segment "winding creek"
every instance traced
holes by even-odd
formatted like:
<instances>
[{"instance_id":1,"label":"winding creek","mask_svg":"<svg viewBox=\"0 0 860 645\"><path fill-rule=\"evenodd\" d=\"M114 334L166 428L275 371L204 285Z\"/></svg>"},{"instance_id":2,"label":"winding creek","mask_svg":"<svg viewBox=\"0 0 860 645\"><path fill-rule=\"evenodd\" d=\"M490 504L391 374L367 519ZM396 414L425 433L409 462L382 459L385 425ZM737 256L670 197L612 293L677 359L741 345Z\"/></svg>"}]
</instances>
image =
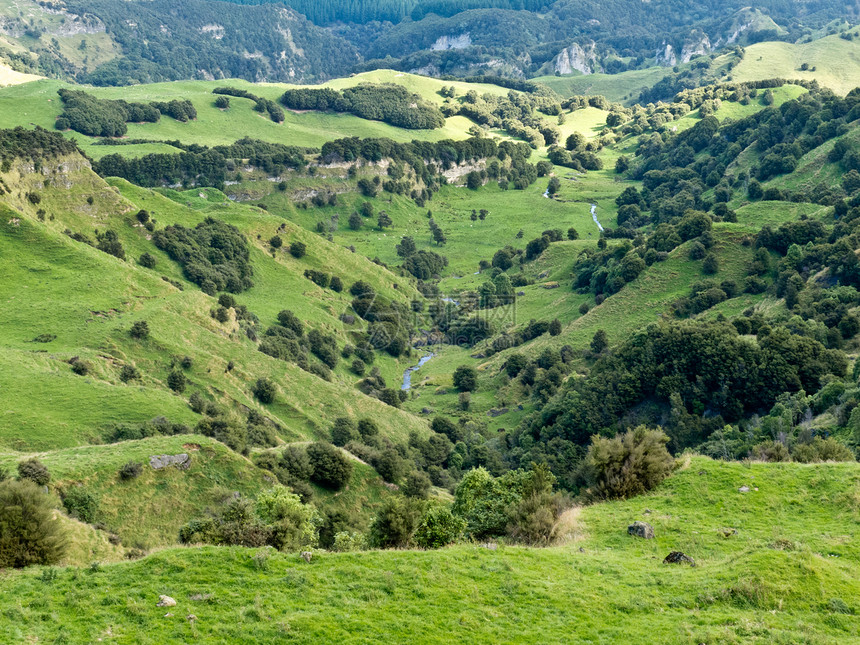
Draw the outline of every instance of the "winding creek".
<instances>
[{"instance_id":1,"label":"winding creek","mask_svg":"<svg viewBox=\"0 0 860 645\"><path fill-rule=\"evenodd\" d=\"M419 369L436 355L431 352L421 357L417 364L408 368L404 371L401 390L406 391L410 391L412 384L412 374ZM593 220L602 233L604 230L596 215L597 204L591 204L590 212ZM451 303L455 305L460 305L458 301L446 296L441 298L441 301ZM548 193L543 196L548 197Z\"/></svg>"},{"instance_id":2,"label":"winding creek","mask_svg":"<svg viewBox=\"0 0 860 645\"><path fill-rule=\"evenodd\" d=\"M596 213L597 205L595 204L591 204L591 214L592 218L601 232L605 231L603 227L597 218Z\"/></svg>"},{"instance_id":3,"label":"winding creek","mask_svg":"<svg viewBox=\"0 0 860 645\"><path fill-rule=\"evenodd\" d=\"M419 369L431 359L435 356L435 353L430 353L425 355L420 358L418 364L410 367L406 369L403 375L403 381L401 386L401 390L407 391L411 389L411 384L412 374Z\"/></svg>"}]
</instances>

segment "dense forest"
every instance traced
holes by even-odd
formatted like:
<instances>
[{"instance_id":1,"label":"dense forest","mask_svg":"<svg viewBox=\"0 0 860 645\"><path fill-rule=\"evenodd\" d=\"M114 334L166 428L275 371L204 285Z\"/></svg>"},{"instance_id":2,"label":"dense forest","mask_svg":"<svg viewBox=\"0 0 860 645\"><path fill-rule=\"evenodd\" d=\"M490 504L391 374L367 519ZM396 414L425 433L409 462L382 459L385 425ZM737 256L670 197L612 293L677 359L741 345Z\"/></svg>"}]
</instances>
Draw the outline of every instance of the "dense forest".
<instances>
[{"instance_id":1,"label":"dense forest","mask_svg":"<svg viewBox=\"0 0 860 645\"><path fill-rule=\"evenodd\" d=\"M348 43L317 27L298 14L278 5L242 6L205 0L193 0L179 4L166 1L117 3L109 0L74 0L68 4L70 10L98 15L105 23L109 34L122 48L123 56L100 66L86 76L85 82L96 85L116 85L195 78L243 78L249 80L301 80L313 82L344 74L359 60L355 51ZM212 32L206 29L214 25L216 30Z\"/></svg>"}]
</instances>

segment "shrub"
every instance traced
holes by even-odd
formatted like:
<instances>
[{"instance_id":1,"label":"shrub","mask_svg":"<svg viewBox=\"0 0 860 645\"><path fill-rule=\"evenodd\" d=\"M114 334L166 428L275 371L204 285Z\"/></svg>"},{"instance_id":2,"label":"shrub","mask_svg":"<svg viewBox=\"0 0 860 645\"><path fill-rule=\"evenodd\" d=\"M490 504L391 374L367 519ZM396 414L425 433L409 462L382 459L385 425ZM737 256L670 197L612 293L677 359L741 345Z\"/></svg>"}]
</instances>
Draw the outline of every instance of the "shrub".
<instances>
[{"instance_id":1,"label":"shrub","mask_svg":"<svg viewBox=\"0 0 860 645\"><path fill-rule=\"evenodd\" d=\"M34 565L53 564L62 558L66 549L66 542L60 519L55 518L51 498L45 494L31 481L18 481L8 480L0 483L0 568L14 567L18 568Z\"/></svg>"},{"instance_id":2,"label":"shrub","mask_svg":"<svg viewBox=\"0 0 860 645\"><path fill-rule=\"evenodd\" d=\"M324 442L316 442L307 447L307 454L312 471L311 479L315 482L324 487L336 490L343 488L348 482L352 473L352 463L348 457L330 443Z\"/></svg>"},{"instance_id":3,"label":"shrub","mask_svg":"<svg viewBox=\"0 0 860 645\"><path fill-rule=\"evenodd\" d=\"M416 470L409 473L406 478L405 482L401 488L401 492L408 497L419 499L427 499L432 484L428 475L422 471Z\"/></svg>"},{"instance_id":4,"label":"shrub","mask_svg":"<svg viewBox=\"0 0 860 645\"><path fill-rule=\"evenodd\" d=\"M783 443L770 440L755 445L751 450L753 458L761 461L770 462L785 462L790 461L790 457L788 449Z\"/></svg>"},{"instance_id":5,"label":"shrub","mask_svg":"<svg viewBox=\"0 0 860 645\"><path fill-rule=\"evenodd\" d=\"M811 443L796 445L792 452L792 456L795 461L803 463L809 463L829 461L835 461L839 462L850 461L854 461L854 455L849 447L833 438L823 439L817 435Z\"/></svg>"},{"instance_id":6,"label":"shrub","mask_svg":"<svg viewBox=\"0 0 860 645\"><path fill-rule=\"evenodd\" d=\"M371 538L374 546L385 548L403 548L410 545L413 535L417 528L421 518L421 503L416 500L395 496L385 501L371 526Z\"/></svg>"},{"instance_id":7,"label":"shrub","mask_svg":"<svg viewBox=\"0 0 860 645\"><path fill-rule=\"evenodd\" d=\"M644 425L610 439L602 437L594 437L582 465L581 476L588 487L587 496L597 499L623 499L644 493L653 488L670 474L674 466L674 460L666 448L669 438L660 430L648 430Z\"/></svg>"},{"instance_id":8,"label":"shrub","mask_svg":"<svg viewBox=\"0 0 860 645\"><path fill-rule=\"evenodd\" d=\"M168 374L167 381L168 387L175 392L180 393L184 392L186 385L186 379L183 373L178 370L173 370Z\"/></svg>"},{"instance_id":9,"label":"shrub","mask_svg":"<svg viewBox=\"0 0 860 645\"><path fill-rule=\"evenodd\" d=\"M367 538L361 533L351 533L347 531L340 531L335 534L331 550L337 552L349 552L365 550L367 547Z\"/></svg>"},{"instance_id":10,"label":"shrub","mask_svg":"<svg viewBox=\"0 0 860 645\"><path fill-rule=\"evenodd\" d=\"M269 241L270 246L275 249L279 249L283 245L283 241L281 237L275 234Z\"/></svg>"},{"instance_id":11,"label":"shrub","mask_svg":"<svg viewBox=\"0 0 860 645\"><path fill-rule=\"evenodd\" d=\"M561 334L562 330L562 326L560 321L557 318L550 322L549 329L548 329L550 336L557 336Z\"/></svg>"},{"instance_id":12,"label":"shrub","mask_svg":"<svg viewBox=\"0 0 860 645\"><path fill-rule=\"evenodd\" d=\"M270 379L263 377L257 379L252 389L254 395L262 404L270 404L274 401L276 394L276 386Z\"/></svg>"},{"instance_id":13,"label":"shrub","mask_svg":"<svg viewBox=\"0 0 860 645\"><path fill-rule=\"evenodd\" d=\"M121 368L119 376L120 380L124 383L131 381L136 380L140 378L140 373L138 369L134 366L126 364Z\"/></svg>"},{"instance_id":14,"label":"shrub","mask_svg":"<svg viewBox=\"0 0 860 645\"><path fill-rule=\"evenodd\" d=\"M128 481L137 478L142 473L143 465L137 462L129 461L121 467L118 473L121 480Z\"/></svg>"},{"instance_id":15,"label":"shrub","mask_svg":"<svg viewBox=\"0 0 860 645\"><path fill-rule=\"evenodd\" d=\"M366 368L365 362L358 358L353 360L350 368L353 373L359 376L363 376L365 372Z\"/></svg>"},{"instance_id":16,"label":"shrub","mask_svg":"<svg viewBox=\"0 0 860 645\"><path fill-rule=\"evenodd\" d=\"M89 362L77 358L71 361L71 365L72 371L76 374L83 376L87 375L91 368Z\"/></svg>"},{"instance_id":17,"label":"shrub","mask_svg":"<svg viewBox=\"0 0 860 645\"><path fill-rule=\"evenodd\" d=\"M331 431L332 443L337 446L344 446L351 441L358 439L359 436L355 422L351 419L344 417L336 419Z\"/></svg>"},{"instance_id":18,"label":"shrub","mask_svg":"<svg viewBox=\"0 0 860 645\"><path fill-rule=\"evenodd\" d=\"M379 434L378 425L371 419L367 418L359 419L358 426L358 431L361 437L365 442Z\"/></svg>"},{"instance_id":19,"label":"shrub","mask_svg":"<svg viewBox=\"0 0 860 645\"><path fill-rule=\"evenodd\" d=\"M469 366L461 365L454 370L453 377L453 383L455 387L465 392L470 392L477 389L477 373L475 369Z\"/></svg>"},{"instance_id":20,"label":"shrub","mask_svg":"<svg viewBox=\"0 0 860 645\"><path fill-rule=\"evenodd\" d=\"M50 473L45 465L41 463L38 459L32 458L18 463L17 468L19 479L24 480L28 480L40 486L46 486L50 481L51 477Z\"/></svg>"},{"instance_id":21,"label":"shrub","mask_svg":"<svg viewBox=\"0 0 860 645\"><path fill-rule=\"evenodd\" d=\"M396 449L392 447L388 447L380 453L378 457L372 464L378 473L386 482L393 483L397 483L403 475L405 469L405 465L404 461Z\"/></svg>"},{"instance_id":22,"label":"shrub","mask_svg":"<svg viewBox=\"0 0 860 645\"><path fill-rule=\"evenodd\" d=\"M99 500L91 493L81 486L75 486L66 491L63 497L63 504L67 512L70 516L78 519L83 522L90 524L94 522L98 514L99 506Z\"/></svg>"},{"instance_id":23,"label":"shrub","mask_svg":"<svg viewBox=\"0 0 860 645\"><path fill-rule=\"evenodd\" d=\"M562 508L562 497L552 492L556 479L546 464L533 464L523 487L523 494L521 500L511 508L508 531L513 538L531 545L546 545L553 539L556 524Z\"/></svg>"},{"instance_id":24,"label":"shrub","mask_svg":"<svg viewBox=\"0 0 860 645\"><path fill-rule=\"evenodd\" d=\"M414 541L420 548L431 549L440 548L457 541L465 529L466 523L460 518L453 515L448 508L436 505L430 507L422 518L414 534Z\"/></svg>"},{"instance_id":25,"label":"shrub","mask_svg":"<svg viewBox=\"0 0 860 645\"><path fill-rule=\"evenodd\" d=\"M145 252L139 257L138 262L139 265L150 269L154 268L156 265L156 258L150 254Z\"/></svg>"},{"instance_id":26,"label":"shrub","mask_svg":"<svg viewBox=\"0 0 860 645\"><path fill-rule=\"evenodd\" d=\"M499 478L494 478L483 466L467 472L460 481L455 491L455 500L451 511L465 521L468 534L477 539L505 534L509 519L508 515L510 507L521 500L522 479L525 477L523 471L513 471Z\"/></svg>"},{"instance_id":27,"label":"shrub","mask_svg":"<svg viewBox=\"0 0 860 645\"><path fill-rule=\"evenodd\" d=\"M298 259L303 258L306 254L306 246L303 242L299 241L293 241L290 245L290 254L294 257Z\"/></svg>"},{"instance_id":28,"label":"shrub","mask_svg":"<svg viewBox=\"0 0 860 645\"><path fill-rule=\"evenodd\" d=\"M147 321L136 321L132 326L129 333L133 338L141 340L149 337L150 331Z\"/></svg>"},{"instance_id":29,"label":"shrub","mask_svg":"<svg viewBox=\"0 0 860 645\"><path fill-rule=\"evenodd\" d=\"M332 276L329 284L329 288L337 293L343 292L343 283L340 277L336 276Z\"/></svg>"},{"instance_id":30,"label":"shrub","mask_svg":"<svg viewBox=\"0 0 860 645\"><path fill-rule=\"evenodd\" d=\"M271 527L271 534L268 543L279 550L296 550L316 545L318 538L318 527L320 519L316 508L312 505L302 503L299 497L284 487L277 487L264 492L257 497L255 510L258 518Z\"/></svg>"}]
</instances>

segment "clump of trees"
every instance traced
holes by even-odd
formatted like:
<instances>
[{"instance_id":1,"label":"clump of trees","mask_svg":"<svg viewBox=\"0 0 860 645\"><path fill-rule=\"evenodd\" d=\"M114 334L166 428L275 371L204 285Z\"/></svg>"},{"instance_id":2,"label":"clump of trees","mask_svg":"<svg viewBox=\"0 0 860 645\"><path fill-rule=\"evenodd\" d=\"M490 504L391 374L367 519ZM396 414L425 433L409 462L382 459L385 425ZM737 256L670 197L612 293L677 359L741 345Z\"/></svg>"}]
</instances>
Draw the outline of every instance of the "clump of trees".
<instances>
[{"instance_id":1,"label":"clump of trees","mask_svg":"<svg viewBox=\"0 0 860 645\"><path fill-rule=\"evenodd\" d=\"M208 217L194 228L189 229L177 224L156 231L153 235L153 241L158 248L166 252L172 259L180 264L187 279L199 285L204 292L213 295L219 291L228 291L232 293L239 293L253 286L252 278L253 272L250 260L250 254L246 238L236 227L219 220Z\"/></svg>"},{"instance_id":2,"label":"clump of trees","mask_svg":"<svg viewBox=\"0 0 860 645\"><path fill-rule=\"evenodd\" d=\"M57 91L65 109L56 121L56 129L61 130L71 129L89 136L118 137L126 135L128 122L157 122L163 113L182 122L197 118L197 111L189 100L173 100L169 102L131 103L121 100L111 100L99 99L81 90L72 90L63 88Z\"/></svg>"},{"instance_id":3,"label":"clump of trees","mask_svg":"<svg viewBox=\"0 0 860 645\"><path fill-rule=\"evenodd\" d=\"M433 129L442 127L446 121L444 115L434 106L400 85L394 84L362 84L340 91L330 88L315 89L305 88L287 90L281 97L281 102L290 109L347 112L366 119L382 121L394 126L411 129Z\"/></svg>"}]
</instances>

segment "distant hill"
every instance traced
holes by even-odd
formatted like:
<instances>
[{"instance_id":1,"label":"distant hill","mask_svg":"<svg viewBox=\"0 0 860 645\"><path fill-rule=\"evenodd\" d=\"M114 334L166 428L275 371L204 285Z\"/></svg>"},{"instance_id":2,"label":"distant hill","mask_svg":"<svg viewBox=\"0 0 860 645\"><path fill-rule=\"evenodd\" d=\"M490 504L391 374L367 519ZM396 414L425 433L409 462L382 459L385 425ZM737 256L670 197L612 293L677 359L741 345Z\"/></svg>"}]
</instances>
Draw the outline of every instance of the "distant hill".
<instances>
[{"instance_id":1,"label":"distant hill","mask_svg":"<svg viewBox=\"0 0 860 645\"><path fill-rule=\"evenodd\" d=\"M717 3L658 0L646 4L635 0L587 0L582 2L529 0L389 0L385 2L359 2L294 0L290 2L190 0L178 5L167 0L116 2L109 0L69 0L62 5L20 0L13 9L0 7L0 61L7 60L19 69L100 85L120 85L184 79L241 78L252 81L318 82L357 71L386 67L432 75L485 73L520 78L546 74L642 72L653 67L671 68L731 47L776 40L787 43L817 38L845 29L843 20L857 18L857 4L823 0L795 4L768 0L750 9L743 0Z\"/></svg>"}]
</instances>

